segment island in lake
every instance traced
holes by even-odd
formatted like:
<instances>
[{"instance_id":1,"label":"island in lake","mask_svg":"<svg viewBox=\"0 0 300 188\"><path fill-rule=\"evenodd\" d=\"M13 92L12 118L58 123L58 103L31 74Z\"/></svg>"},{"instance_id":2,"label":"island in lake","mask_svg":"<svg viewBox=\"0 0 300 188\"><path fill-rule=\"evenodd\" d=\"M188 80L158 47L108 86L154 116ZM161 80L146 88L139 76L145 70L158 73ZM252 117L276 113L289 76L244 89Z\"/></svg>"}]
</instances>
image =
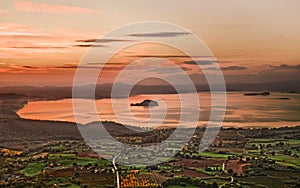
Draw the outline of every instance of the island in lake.
<instances>
[{"instance_id":1,"label":"island in lake","mask_svg":"<svg viewBox=\"0 0 300 188\"><path fill-rule=\"evenodd\" d=\"M158 102L153 100L147 99L139 103L133 103L129 106L142 106L147 107L158 106Z\"/></svg>"},{"instance_id":2,"label":"island in lake","mask_svg":"<svg viewBox=\"0 0 300 188\"><path fill-rule=\"evenodd\" d=\"M248 96L257 96L255 95L269 96L270 94L270 92L253 92L251 93L246 93L243 95Z\"/></svg>"}]
</instances>

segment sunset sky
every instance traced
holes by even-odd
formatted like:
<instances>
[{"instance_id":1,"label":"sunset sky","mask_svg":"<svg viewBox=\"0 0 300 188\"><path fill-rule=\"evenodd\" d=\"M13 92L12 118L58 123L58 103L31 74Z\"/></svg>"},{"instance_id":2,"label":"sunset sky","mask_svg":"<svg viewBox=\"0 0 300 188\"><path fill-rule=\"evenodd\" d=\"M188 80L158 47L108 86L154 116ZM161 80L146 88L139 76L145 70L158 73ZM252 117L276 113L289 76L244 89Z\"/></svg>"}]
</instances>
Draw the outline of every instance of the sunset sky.
<instances>
[{"instance_id":1,"label":"sunset sky","mask_svg":"<svg viewBox=\"0 0 300 188\"><path fill-rule=\"evenodd\" d=\"M241 82L246 83L286 81L300 80L300 1L296 0L228 0L224 1L214 0L194 0L182 1L166 0L162 1L130 0L117 1L91 0L87 1L75 0L1 0L0 5L0 86L31 85L36 86L55 85L59 86L72 84L73 76L77 66L85 52L93 45L98 48L109 48L119 42L127 42L116 39L105 40L95 43L94 39L98 39L113 30L124 25L144 21L157 21L168 22L186 28L205 42L219 62L227 83ZM117 54L106 67L106 76L100 81L104 83L113 81L112 76L123 68L129 62L145 56L158 57L168 57L169 61L174 61L187 70L191 76L197 72L194 65L186 63L190 60L184 57L180 51L167 47L151 44L144 44L131 47ZM180 34L156 37L168 37L177 38L186 36ZM136 35L136 41L142 36Z\"/></svg>"}]
</instances>

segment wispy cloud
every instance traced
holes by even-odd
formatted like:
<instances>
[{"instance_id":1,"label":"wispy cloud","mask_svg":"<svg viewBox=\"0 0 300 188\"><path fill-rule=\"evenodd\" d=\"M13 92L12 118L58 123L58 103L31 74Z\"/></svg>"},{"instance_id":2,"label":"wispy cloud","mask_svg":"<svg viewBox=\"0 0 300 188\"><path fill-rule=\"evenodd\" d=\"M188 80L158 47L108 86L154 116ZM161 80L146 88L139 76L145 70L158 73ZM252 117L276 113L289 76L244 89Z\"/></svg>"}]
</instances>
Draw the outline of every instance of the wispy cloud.
<instances>
[{"instance_id":1,"label":"wispy cloud","mask_svg":"<svg viewBox=\"0 0 300 188\"><path fill-rule=\"evenodd\" d=\"M226 71L227 70L245 70L248 68L244 66L229 66L228 67L224 67L221 69Z\"/></svg>"},{"instance_id":2,"label":"wispy cloud","mask_svg":"<svg viewBox=\"0 0 300 188\"><path fill-rule=\"evenodd\" d=\"M56 4L38 3L25 0L17 0L14 2L14 6L17 11L24 12L36 12L40 13L57 14L99 14L100 12L94 9L87 8L78 6L72 6L60 4Z\"/></svg>"},{"instance_id":3,"label":"wispy cloud","mask_svg":"<svg viewBox=\"0 0 300 188\"><path fill-rule=\"evenodd\" d=\"M272 66L271 64L270 68L277 70L300 70L300 64L296 65L292 65L282 64L278 66Z\"/></svg>"},{"instance_id":4,"label":"wispy cloud","mask_svg":"<svg viewBox=\"0 0 300 188\"><path fill-rule=\"evenodd\" d=\"M221 70L224 71L238 71L247 70L248 68L244 66L230 66L226 67L222 67ZM212 66L208 67L206 67L202 70L213 70L211 71L216 70L220 70L219 68Z\"/></svg>"},{"instance_id":5,"label":"wispy cloud","mask_svg":"<svg viewBox=\"0 0 300 188\"><path fill-rule=\"evenodd\" d=\"M40 30L27 26L23 25L7 23L0 25L0 38L1 36L18 37L37 37L42 36Z\"/></svg>"},{"instance_id":6,"label":"wispy cloud","mask_svg":"<svg viewBox=\"0 0 300 188\"><path fill-rule=\"evenodd\" d=\"M10 73L14 74L27 73L43 73L47 72L47 69L43 67L34 67L26 65L7 64L6 63L4 67L0 67L0 73Z\"/></svg>"},{"instance_id":7,"label":"wispy cloud","mask_svg":"<svg viewBox=\"0 0 300 188\"><path fill-rule=\"evenodd\" d=\"M69 47L61 46L13 46L10 48L15 48L19 49L17 48L22 49L60 49L67 48Z\"/></svg>"},{"instance_id":8,"label":"wispy cloud","mask_svg":"<svg viewBox=\"0 0 300 188\"><path fill-rule=\"evenodd\" d=\"M152 58L210 58L210 56L192 56L184 55L168 54L138 54L136 55L129 55L126 57L130 57L145 58L149 58L147 57Z\"/></svg>"},{"instance_id":9,"label":"wispy cloud","mask_svg":"<svg viewBox=\"0 0 300 188\"><path fill-rule=\"evenodd\" d=\"M23 25L11 23L2 23L0 26L0 59L5 58L25 58L26 56L37 57L39 53L59 53L72 52L68 49L75 47L83 48L88 47L102 47L105 45L95 44L93 43L75 42L74 41L79 38L83 38L84 36L88 36L95 37L89 33L83 32L76 30L56 30L52 32L45 32L38 28L27 25ZM17 57L16 54L20 54Z\"/></svg>"},{"instance_id":10,"label":"wispy cloud","mask_svg":"<svg viewBox=\"0 0 300 188\"><path fill-rule=\"evenodd\" d=\"M71 63L66 63L68 64L64 64L60 66L53 66L47 67L45 68L52 69L74 69L78 68L85 69L96 69L102 67L99 65L100 66L94 65L79 65Z\"/></svg>"},{"instance_id":11,"label":"wispy cloud","mask_svg":"<svg viewBox=\"0 0 300 188\"><path fill-rule=\"evenodd\" d=\"M90 43L104 43L119 42L131 42L136 40L119 39L86 39L84 40L76 40L75 42Z\"/></svg>"},{"instance_id":12,"label":"wispy cloud","mask_svg":"<svg viewBox=\"0 0 300 188\"><path fill-rule=\"evenodd\" d=\"M186 32L159 32L155 33L141 33L131 34L127 36L138 37L179 37L188 35L192 35L192 33Z\"/></svg>"},{"instance_id":13,"label":"wispy cloud","mask_svg":"<svg viewBox=\"0 0 300 188\"><path fill-rule=\"evenodd\" d=\"M77 43L73 46L76 47L104 47L106 46L101 43L105 43L120 42L130 42L135 40L118 39L85 39L83 40L78 40L74 41Z\"/></svg>"},{"instance_id":14,"label":"wispy cloud","mask_svg":"<svg viewBox=\"0 0 300 188\"><path fill-rule=\"evenodd\" d=\"M212 65L216 63L218 63L218 61L212 60L199 60L195 61L188 61L184 62L184 64L193 65Z\"/></svg>"},{"instance_id":15,"label":"wispy cloud","mask_svg":"<svg viewBox=\"0 0 300 188\"><path fill-rule=\"evenodd\" d=\"M21 73L47 73L52 70L56 70L54 71L61 70L66 70L80 68L98 68L95 66L77 66L77 64L64 64L60 66L39 66L21 65L11 64L5 63L7 64L2 64L2 66L0 68L0 72L3 73L10 73L14 74Z\"/></svg>"},{"instance_id":16,"label":"wispy cloud","mask_svg":"<svg viewBox=\"0 0 300 188\"><path fill-rule=\"evenodd\" d=\"M91 44L78 44L74 45L74 47L105 47L105 45Z\"/></svg>"}]
</instances>

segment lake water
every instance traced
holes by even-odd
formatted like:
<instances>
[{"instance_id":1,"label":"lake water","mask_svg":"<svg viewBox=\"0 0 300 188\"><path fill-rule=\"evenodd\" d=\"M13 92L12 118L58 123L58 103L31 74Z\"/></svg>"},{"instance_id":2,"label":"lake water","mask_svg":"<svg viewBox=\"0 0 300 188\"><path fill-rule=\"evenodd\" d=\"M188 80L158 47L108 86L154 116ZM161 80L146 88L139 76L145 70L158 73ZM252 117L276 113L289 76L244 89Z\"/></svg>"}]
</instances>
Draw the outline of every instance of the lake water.
<instances>
[{"instance_id":1,"label":"lake water","mask_svg":"<svg viewBox=\"0 0 300 188\"><path fill-rule=\"evenodd\" d=\"M89 99L74 99L78 102L80 121L79 123L88 123L93 121L104 120L114 121L135 126L145 127L168 126L176 126L182 113L181 107L186 108L187 117L195 116L191 112L196 110L200 116L197 122L198 126L206 126L209 119L211 107L210 93L200 92L198 96L200 103L200 108L196 105L195 101L188 97L191 94L185 94L184 100L180 101L178 94L150 95L139 95L124 99L114 99L114 103L115 109L112 108L112 99L100 99L95 101L97 112L96 113L89 109L86 104L94 101ZM244 94L239 92L231 92L227 94L227 106L225 118L223 124L224 127L272 127L293 126L300 125L300 94L288 93L273 93L269 96L244 96ZM30 119L49 120L68 121L75 122L72 106L72 99L64 99L55 101L42 101L30 102L17 112L23 118ZM131 103L137 103L147 99L158 100L159 106L150 108L138 106L130 106ZM186 121L185 126L190 126L191 122ZM129 111L126 110L128 107Z\"/></svg>"}]
</instances>

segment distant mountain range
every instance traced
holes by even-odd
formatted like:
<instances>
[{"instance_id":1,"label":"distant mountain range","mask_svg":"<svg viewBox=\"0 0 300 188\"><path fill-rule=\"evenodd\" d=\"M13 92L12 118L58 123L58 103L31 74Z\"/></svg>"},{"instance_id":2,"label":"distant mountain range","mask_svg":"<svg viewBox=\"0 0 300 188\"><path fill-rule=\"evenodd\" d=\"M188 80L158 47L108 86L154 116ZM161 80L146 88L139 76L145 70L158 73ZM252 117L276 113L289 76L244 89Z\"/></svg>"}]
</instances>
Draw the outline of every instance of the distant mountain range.
<instances>
[{"instance_id":1,"label":"distant mountain range","mask_svg":"<svg viewBox=\"0 0 300 188\"><path fill-rule=\"evenodd\" d=\"M44 87L24 86L11 86L9 87L0 87L0 93L21 94L30 97L40 98L48 100L53 100L67 98L72 98L72 86L61 87L49 86ZM283 82L260 83L241 83L227 84L226 87L227 91L252 91L256 92L263 91L293 92L300 92L300 81L281 81ZM178 92L181 93L188 93L192 91L189 86L181 85L176 86L177 92L174 87L169 85L136 85L132 90L130 95L147 94L174 94ZM111 98L112 84L102 84L96 86L95 95L96 99L105 98ZM81 86L78 88L80 92L78 96L81 98L93 98L93 93L85 94L87 90L94 87L91 85L87 85L85 86ZM120 83L118 85L120 89L118 90L117 97L128 97L124 90L129 87L129 85ZM197 85L195 86L198 92L202 92L209 91L209 85Z\"/></svg>"}]
</instances>

